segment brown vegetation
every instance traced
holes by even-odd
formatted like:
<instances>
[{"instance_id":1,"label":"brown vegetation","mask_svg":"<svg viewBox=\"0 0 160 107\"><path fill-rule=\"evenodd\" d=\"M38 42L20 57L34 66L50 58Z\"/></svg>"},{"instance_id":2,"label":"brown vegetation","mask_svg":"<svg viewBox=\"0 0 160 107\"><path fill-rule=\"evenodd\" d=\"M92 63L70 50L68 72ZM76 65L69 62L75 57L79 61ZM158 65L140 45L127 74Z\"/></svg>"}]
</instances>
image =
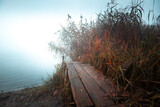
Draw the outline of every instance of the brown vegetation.
<instances>
[{"instance_id":1,"label":"brown vegetation","mask_svg":"<svg viewBox=\"0 0 160 107\"><path fill-rule=\"evenodd\" d=\"M62 27L61 33L60 37L62 41L60 47L56 47L54 43L50 43L51 48L62 54L69 56L72 60L92 64L95 68L100 70L105 75L112 78L117 86L119 90L126 90L132 93L131 97L126 101L132 105L156 105L160 104L160 43L160 24L149 25L145 24L142 19L143 8L141 6L141 2L129 6L120 11L115 8L116 4L112 3L108 3L108 7L106 11L102 15L102 13L98 14L96 21L92 21L88 22L81 17L79 24L77 25L71 20L68 21L68 25L66 27ZM125 68L126 64L129 64L127 68Z\"/></svg>"}]
</instances>

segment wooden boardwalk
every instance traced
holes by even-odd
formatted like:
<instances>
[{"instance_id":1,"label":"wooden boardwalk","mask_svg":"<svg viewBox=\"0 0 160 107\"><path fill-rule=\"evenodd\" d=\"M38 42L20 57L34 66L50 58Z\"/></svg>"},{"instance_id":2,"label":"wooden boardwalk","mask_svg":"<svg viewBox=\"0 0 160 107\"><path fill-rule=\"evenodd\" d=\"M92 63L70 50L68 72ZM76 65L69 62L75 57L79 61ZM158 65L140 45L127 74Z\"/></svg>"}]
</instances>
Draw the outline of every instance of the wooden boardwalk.
<instances>
[{"instance_id":1,"label":"wooden boardwalk","mask_svg":"<svg viewBox=\"0 0 160 107\"><path fill-rule=\"evenodd\" d=\"M73 97L75 101L77 107L114 107L112 106L116 107L123 106L125 105L117 105L112 101L108 95L113 92L115 91L114 88L109 80L105 78L103 74L96 70L92 67L88 65L83 64L76 62L72 62L70 63L66 63L68 71L67 69L67 71L69 79L70 80Z\"/></svg>"}]
</instances>

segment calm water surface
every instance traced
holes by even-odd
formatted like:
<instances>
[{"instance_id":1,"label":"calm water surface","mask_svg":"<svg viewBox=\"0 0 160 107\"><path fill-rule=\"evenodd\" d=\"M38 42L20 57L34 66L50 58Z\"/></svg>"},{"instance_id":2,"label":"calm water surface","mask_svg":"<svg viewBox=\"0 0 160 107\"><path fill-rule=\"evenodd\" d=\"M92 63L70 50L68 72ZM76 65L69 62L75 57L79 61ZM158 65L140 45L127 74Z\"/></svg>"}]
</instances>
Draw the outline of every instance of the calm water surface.
<instances>
[{"instance_id":1,"label":"calm water surface","mask_svg":"<svg viewBox=\"0 0 160 107\"><path fill-rule=\"evenodd\" d=\"M48 60L46 57L46 60L39 58L32 57L32 55L27 55L23 53L19 52L9 52L1 51L0 56L0 91L8 91L17 89L21 89L27 87L31 87L35 85L40 85L43 83L42 78L45 80L48 78L48 75L52 75L55 70L54 65L59 62L57 61L56 63L53 57L48 57Z\"/></svg>"}]
</instances>

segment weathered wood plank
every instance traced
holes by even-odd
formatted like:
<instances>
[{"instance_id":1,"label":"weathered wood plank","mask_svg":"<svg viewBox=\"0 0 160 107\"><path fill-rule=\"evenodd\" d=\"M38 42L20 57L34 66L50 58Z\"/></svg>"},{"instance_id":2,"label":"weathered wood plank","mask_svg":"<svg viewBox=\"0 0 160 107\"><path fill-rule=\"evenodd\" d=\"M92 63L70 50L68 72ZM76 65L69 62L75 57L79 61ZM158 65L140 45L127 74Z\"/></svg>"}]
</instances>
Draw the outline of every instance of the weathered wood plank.
<instances>
[{"instance_id":1,"label":"weathered wood plank","mask_svg":"<svg viewBox=\"0 0 160 107\"><path fill-rule=\"evenodd\" d=\"M113 84L112 81L108 80L110 79L105 78L105 76L99 71L95 69L91 66L87 64L81 64L81 65L85 70L98 84L106 93L106 95L113 95L111 94L115 95L117 91L116 90L116 89ZM123 104L113 104L115 105L111 105L111 107L124 107L127 105Z\"/></svg>"},{"instance_id":2,"label":"weathered wood plank","mask_svg":"<svg viewBox=\"0 0 160 107\"><path fill-rule=\"evenodd\" d=\"M112 82L110 80L106 79L104 75L100 72L99 71L94 69L94 68L89 65L83 64L80 65L85 69L85 70L98 84L106 93L106 94L109 93L107 94L114 92L115 90L115 89Z\"/></svg>"},{"instance_id":3,"label":"weathered wood plank","mask_svg":"<svg viewBox=\"0 0 160 107\"><path fill-rule=\"evenodd\" d=\"M94 106L99 107L104 107L114 105L113 101L107 97L105 91L95 82L96 81L89 76L91 75L88 75L83 67L78 63L73 62L73 66L74 65L77 72L81 79L81 80L83 83L86 89L94 104Z\"/></svg>"},{"instance_id":4,"label":"weathered wood plank","mask_svg":"<svg viewBox=\"0 0 160 107\"><path fill-rule=\"evenodd\" d=\"M73 92L73 97L77 105L77 107L80 107L93 106L93 104L84 87L76 71L74 67L71 63L67 63L68 72L69 78L71 84L72 94Z\"/></svg>"}]
</instances>

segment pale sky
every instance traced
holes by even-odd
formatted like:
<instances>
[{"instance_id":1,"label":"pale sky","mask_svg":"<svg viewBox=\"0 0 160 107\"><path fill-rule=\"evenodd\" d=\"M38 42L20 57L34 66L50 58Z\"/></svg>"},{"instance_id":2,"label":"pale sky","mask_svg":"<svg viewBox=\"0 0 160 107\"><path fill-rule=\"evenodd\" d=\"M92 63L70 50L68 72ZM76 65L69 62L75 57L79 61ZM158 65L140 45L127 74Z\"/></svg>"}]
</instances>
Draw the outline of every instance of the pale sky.
<instances>
[{"instance_id":1,"label":"pale sky","mask_svg":"<svg viewBox=\"0 0 160 107\"><path fill-rule=\"evenodd\" d=\"M96 17L96 13L98 13L103 12L106 8L107 3L111 1L109 0L0 0L0 53L6 53L19 52L25 54L30 55L37 58L42 58L43 60L47 60L50 58L48 52L48 42L51 41L56 41L57 35L54 35L55 32L61 28L60 25L65 25L67 18L67 14L71 15L73 20L77 22L80 18L80 15L83 15L83 17L88 19L88 20L97 18ZM146 20L147 12L148 14L149 9L152 9L153 5L153 0L145 0L144 6L145 12L144 20ZM155 0L155 8L154 6L155 11L154 12L156 16L160 15L160 7L159 9L160 0ZM116 0L120 5L120 7L123 7L131 2L130 0Z\"/></svg>"}]
</instances>

